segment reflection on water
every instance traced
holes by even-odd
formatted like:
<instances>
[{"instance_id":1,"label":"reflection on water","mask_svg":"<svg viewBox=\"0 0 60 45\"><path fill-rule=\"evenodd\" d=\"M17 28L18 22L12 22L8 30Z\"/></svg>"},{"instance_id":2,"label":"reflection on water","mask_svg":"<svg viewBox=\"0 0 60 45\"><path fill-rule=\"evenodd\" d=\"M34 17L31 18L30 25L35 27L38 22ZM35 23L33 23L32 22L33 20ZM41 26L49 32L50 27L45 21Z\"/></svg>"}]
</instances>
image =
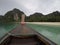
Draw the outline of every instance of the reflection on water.
<instances>
[{"instance_id":1,"label":"reflection on water","mask_svg":"<svg viewBox=\"0 0 60 45\"><path fill-rule=\"evenodd\" d=\"M0 38L1 38L7 33L17 26L17 24L15 23L8 23L4 24L0 24Z\"/></svg>"},{"instance_id":2,"label":"reflection on water","mask_svg":"<svg viewBox=\"0 0 60 45\"><path fill-rule=\"evenodd\" d=\"M28 24L30 27L34 29L38 32L46 37L59 45L60 45L60 26L53 26L49 25L51 26L47 25L40 25Z\"/></svg>"}]
</instances>

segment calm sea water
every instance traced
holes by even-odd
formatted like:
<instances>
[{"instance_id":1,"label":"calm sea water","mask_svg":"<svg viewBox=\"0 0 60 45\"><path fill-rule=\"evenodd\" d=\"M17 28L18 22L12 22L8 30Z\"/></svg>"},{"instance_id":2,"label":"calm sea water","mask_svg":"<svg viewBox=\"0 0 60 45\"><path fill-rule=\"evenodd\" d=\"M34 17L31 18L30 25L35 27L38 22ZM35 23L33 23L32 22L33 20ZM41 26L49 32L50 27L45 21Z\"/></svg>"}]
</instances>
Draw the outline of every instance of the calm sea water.
<instances>
[{"instance_id":1,"label":"calm sea water","mask_svg":"<svg viewBox=\"0 0 60 45\"><path fill-rule=\"evenodd\" d=\"M29 24L27 25L34 29L38 32L46 37L59 45L60 45L60 26L56 25L58 26L50 25L41 25L33 24Z\"/></svg>"},{"instance_id":2,"label":"calm sea water","mask_svg":"<svg viewBox=\"0 0 60 45\"><path fill-rule=\"evenodd\" d=\"M17 26L19 24L15 23L3 23L5 24L0 23L0 38L1 38L7 33Z\"/></svg>"},{"instance_id":3,"label":"calm sea water","mask_svg":"<svg viewBox=\"0 0 60 45\"><path fill-rule=\"evenodd\" d=\"M28 26L34 29L38 32L46 37L59 45L60 45L60 26L56 25L58 26L45 25L41 25L31 24L27 24ZM7 33L17 26L19 24L15 23L11 23L1 24L0 22L0 38L1 38Z\"/></svg>"}]
</instances>

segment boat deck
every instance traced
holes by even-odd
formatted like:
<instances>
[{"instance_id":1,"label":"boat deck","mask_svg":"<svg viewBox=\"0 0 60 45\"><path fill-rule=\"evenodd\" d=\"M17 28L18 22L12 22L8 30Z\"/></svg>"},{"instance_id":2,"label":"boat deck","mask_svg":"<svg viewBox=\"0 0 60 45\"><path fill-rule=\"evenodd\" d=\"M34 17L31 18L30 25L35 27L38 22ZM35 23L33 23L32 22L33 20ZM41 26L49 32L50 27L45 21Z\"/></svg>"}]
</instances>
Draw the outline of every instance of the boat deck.
<instances>
[{"instance_id":1,"label":"boat deck","mask_svg":"<svg viewBox=\"0 0 60 45\"><path fill-rule=\"evenodd\" d=\"M8 40L11 40L11 42L10 45L13 45L14 44L14 45L17 45L17 44L19 45L18 42L21 42L22 39L22 44L25 43L25 40L26 40L26 44L27 42L32 45L34 44L35 45L36 43L35 42L39 42L40 44L37 43L39 45L42 44L42 45L57 45L56 44L48 39L39 33L33 30L33 29L25 25L20 25L13 29L12 31L9 32L8 35L10 35L10 36L6 37L6 39L4 38L3 42L1 43L1 45L5 45L6 42L4 40L7 40L8 43ZM13 36L12 39L8 37ZM30 43L31 39L33 42ZM36 41L36 38L38 41ZM31 38L32 36L33 38ZM18 42L15 41L18 41ZM18 37L16 38L16 37ZM16 40L14 41L14 40ZM35 42L34 41L35 40ZM35 37L34 37L35 36ZM7 40L8 39L8 40ZM29 42L28 42L29 41ZM16 44L15 43L16 43ZM20 44L21 44L21 43ZM8 44L7 45L8 45Z\"/></svg>"},{"instance_id":2,"label":"boat deck","mask_svg":"<svg viewBox=\"0 0 60 45\"><path fill-rule=\"evenodd\" d=\"M9 43L9 45L37 45L44 44L45 45L45 44L40 42L40 44L38 41L35 37L34 35L26 38L16 37L12 36L12 39Z\"/></svg>"},{"instance_id":3,"label":"boat deck","mask_svg":"<svg viewBox=\"0 0 60 45\"><path fill-rule=\"evenodd\" d=\"M15 35L34 35L36 33L33 31L29 28L28 28L24 25L19 25L19 26L14 29L14 30L10 32L10 34Z\"/></svg>"}]
</instances>

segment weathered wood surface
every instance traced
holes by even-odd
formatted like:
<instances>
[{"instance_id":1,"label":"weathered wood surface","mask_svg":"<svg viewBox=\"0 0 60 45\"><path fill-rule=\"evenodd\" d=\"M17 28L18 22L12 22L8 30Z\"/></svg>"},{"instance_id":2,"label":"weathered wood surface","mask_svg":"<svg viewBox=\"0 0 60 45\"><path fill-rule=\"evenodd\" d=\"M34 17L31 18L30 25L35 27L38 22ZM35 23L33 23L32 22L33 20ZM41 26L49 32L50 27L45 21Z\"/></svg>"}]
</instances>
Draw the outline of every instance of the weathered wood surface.
<instances>
[{"instance_id":1,"label":"weathered wood surface","mask_svg":"<svg viewBox=\"0 0 60 45\"><path fill-rule=\"evenodd\" d=\"M19 25L19 26L14 29L14 30L10 32L10 34L15 35L34 35L36 33L33 31L29 28L28 29L26 25Z\"/></svg>"}]
</instances>

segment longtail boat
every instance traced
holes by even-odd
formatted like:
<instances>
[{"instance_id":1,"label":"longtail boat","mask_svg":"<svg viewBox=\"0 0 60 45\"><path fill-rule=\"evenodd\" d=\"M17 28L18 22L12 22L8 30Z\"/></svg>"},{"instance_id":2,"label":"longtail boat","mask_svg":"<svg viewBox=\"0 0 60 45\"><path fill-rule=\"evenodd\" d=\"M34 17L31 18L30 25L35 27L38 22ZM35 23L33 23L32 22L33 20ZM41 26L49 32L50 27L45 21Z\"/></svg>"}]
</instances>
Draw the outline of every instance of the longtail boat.
<instances>
[{"instance_id":1,"label":"longtail boat","mask_svg":"<svg viewBox=\"0 0 60 45\"><path fill-rule=\"evenodd\" d=\"M57 45L57 44L53 42L39 33L37 32L33 29L28 27L29 26L24 25L20 25L18 26L8 33L0 40L0 45Z\"/></svg>"}]
</instances>

